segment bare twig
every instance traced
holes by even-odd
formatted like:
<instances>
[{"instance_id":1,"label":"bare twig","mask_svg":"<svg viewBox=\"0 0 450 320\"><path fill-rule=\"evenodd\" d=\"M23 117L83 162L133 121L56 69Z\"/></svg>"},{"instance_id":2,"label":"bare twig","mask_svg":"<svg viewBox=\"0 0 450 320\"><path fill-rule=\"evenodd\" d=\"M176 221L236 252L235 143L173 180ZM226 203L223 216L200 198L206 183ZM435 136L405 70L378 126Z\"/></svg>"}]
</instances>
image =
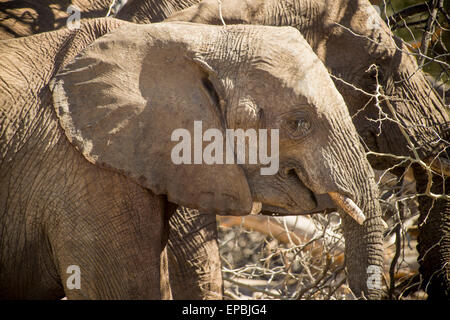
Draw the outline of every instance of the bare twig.
<instances>
[{"instance_id":1,"label":"bare twig","mask_svg":"<svg viewBox=\"0 0 450 320\"><path fill-rule=\"evenodd\" d=\"M218 2L219 17L222 23L222 25L226 27L226 24L223 18L222 11L222 2L221 0L217 0Z\"/></svg>"}]
</instances>

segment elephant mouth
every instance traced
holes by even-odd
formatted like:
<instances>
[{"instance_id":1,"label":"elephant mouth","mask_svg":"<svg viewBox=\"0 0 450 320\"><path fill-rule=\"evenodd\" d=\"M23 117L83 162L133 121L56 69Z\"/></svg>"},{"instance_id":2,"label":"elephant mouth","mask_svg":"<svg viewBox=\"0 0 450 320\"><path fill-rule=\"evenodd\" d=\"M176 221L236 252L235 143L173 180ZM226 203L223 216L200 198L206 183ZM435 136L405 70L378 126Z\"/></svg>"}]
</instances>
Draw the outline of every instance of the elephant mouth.
<instances>
[{"instance_id":1,"label":"elephant mouth","mask_svg":"<svg viewBox=\"0 0 450 320\"><path fill-rule=\"evenodd\" d=\"M301 210L297 211L293 210L289 210L279 207L264 205L257 211L263 215L277 216L292 215L303 215L319 213L325 213L329 212L334 211L338 208L342 209L346 213L352 218L359 224L362 225L366 219L365 215L357 205L348 197L338 193L334 192L330 192L329 194L323 194L319 195L313 194L313 196L317 204L315 208L311 210Z\"/></svg>"},{"instance_id":2,"label":"elephant mouth","mask_svg":"<svg viewBox=\"0 0 450 320\"><path fill-rule=\"evenodd\" d=\"M328 194L316 194L308 189L311 194L312 199L316 202L316 207L312 209L306 210L299 209L295 208L290 208L288 209L280 207L262 204L261 214L266 215L276 216L291 215L304 215L325 212L335 211L337 207Z\"/></svg>"},{"instance_id":3,"label":"elephant mouth","mask_svg":"<svg viewBox=\"0 0 450 320\"><path fill-rule=\"evenodd\" d=\"M359 224L362 225L366 219L366 218L363 212L358 206L352 199L350 195L337 190L324 190L329 197L330 197L332 201L335 205L334 207L343 210L347 214ZM312 185L311 181L305 171L303 167L296 167L295 171L300 181L305 181L304 185L308 186ZM312 190L308 188L308 190Z\"/></svg>"},{"instance_id":4,"label":"elephant mouth","mask_svg":"<svg viewBox=\"0 0 450 320\"><path fill-rule=\"evenodd\" d=\"M292 200L282 206L278 206L271 203L262 203L262 205L260 213L264 215L280 216L285 215L304 215L323 212L326 211L332 211L336 209L336 205L328 194L317 194L307 186L296 172L292 169L282 172L283 179L289 180L297 186L295 190L296 192L300 192L301 195L293 193L289 195Z\"/></svg>"},{"instance_id":5,"label":"elephant mouth","mask_svg":"<svg viewBox=\"0 0 450 320\"><path fill-rule=\"evenodd\" d=\"M260 203L252 208L252 212L256 213L260 213L264 215L299 215L312 214L321 212L334 211L338 208L345 212L347 214L359 224L362 225L366 219L365 215L362 211L351 198L351 196L341 192L331 191L331 190L326 193L317 194L311 190L303 180L304 176L298 170L294 170L298 186L302 193L303 197L299 197L301 201L294 200L295 205L286 204L282 207L274 206L272 204ZM290 176L292 177L293 170L283 170L283 176L286 178Z\"/></svg>"}]
</instances>

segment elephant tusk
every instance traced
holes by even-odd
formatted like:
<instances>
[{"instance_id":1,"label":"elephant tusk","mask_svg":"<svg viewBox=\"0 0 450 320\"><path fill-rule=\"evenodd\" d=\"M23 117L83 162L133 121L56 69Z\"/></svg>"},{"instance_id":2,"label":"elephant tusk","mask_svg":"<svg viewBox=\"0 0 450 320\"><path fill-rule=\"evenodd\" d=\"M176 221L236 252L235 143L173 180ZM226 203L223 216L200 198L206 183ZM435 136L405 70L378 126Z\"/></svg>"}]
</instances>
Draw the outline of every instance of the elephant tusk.
<instances>
[{"instance_id":1,"label":"elephant tusk","mask_svg":"<svg viewBox=\"0 0 450 320\"><path fill-rule=\"evenodd\" d=\"M250 213L250 215L256 215L260 213L262 209L262 203L260 202L253 202L252 205L252 209Z\"/></svg>"},{"instance_id":2,"label":"elephant tusk","mask_svg":"<svg viewBox=\"0 0 450 320\"><path fill-rule=\"evenodd\" d=\"M436 172L445 176L450 176L450 161L446 159L439 157L436 159L430 159L427 161L425 161L427 165L429 165L432 170Z\"/></svg>"},{"instance_id":3,"label":"elephant tusk","mask_svg":"<svg viewBox=\"0 0 450 320\"><path fill-rule=\"evenodd\" d=\"M342 209L358 223L362 225L366 218L364 214L360 208L349 198L336 192L329 192L329 194L331 198L336 204L336 205Z\"/></svg>"}]
</instances>

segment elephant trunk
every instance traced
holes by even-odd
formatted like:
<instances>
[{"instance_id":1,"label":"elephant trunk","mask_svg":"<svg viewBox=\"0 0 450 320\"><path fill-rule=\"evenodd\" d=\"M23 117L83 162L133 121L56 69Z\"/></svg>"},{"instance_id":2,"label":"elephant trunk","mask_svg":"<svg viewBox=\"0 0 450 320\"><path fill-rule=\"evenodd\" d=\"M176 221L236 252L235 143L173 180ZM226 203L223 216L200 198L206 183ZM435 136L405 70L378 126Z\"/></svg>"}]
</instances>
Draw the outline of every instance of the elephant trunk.
<instances>
[{"instance_id":1,"label":"elephant trunk","mask_svg":"<svg viewBox=\"0 0 450 320\"><path fill-rule=\"evenodd\" d=\"M381 282L383 270L382 232L383 228L383 224L380 212L379 203L375 200L377 195L368 190L364 196L367 200L362 201L362 209L368 214L362 226L347 214L341 214L342 218L345 241L345 254L349 285L352 291L358 298L379 299L381 295Z\"/></svg>"},{"instance_id":2,"label":"elephant trunk","mask_svg":"<svg viewBox=\"0 0 450 320\"><path fill-rule=\"evenodd\" d=\"M418 157L429 165L438 175L434 174L430 175L424 167L417 165L413 166L417 190L419 194L430 192L434 194L448 194L449 179L442 177L450 175L450 150L447 145L450 138L450 117L442 100L434 90L422 72L416 72L418 66L414 60L408 63L402 63L396 76L398 84L392 91L387 90L388 95L394 95L395 99L391 102L394 106L399 124L391 123L392 128L407 136L401 145L405 145L403 150L398 149L399 142L392 144L397 149L393 150L388 148L380 151L400 155L409 155L414 158ZM450 295L449 267L450 255L449 219L450 203L447 199L433 199L427 196L418 197L420 215L418 223L419 231L418 242L419 262L420 266L419 270L423 279L422 286L431 299L447 299ZM392 135L386 137L386 147L391 145L387 140L396 138ZM385 130L385 132L395 132L392 130ZM405 129L402 133L400 125Z\"/></svg>"},{"instance_id":3,"label":"elephant trunk","mask_svg":"<svg viewBox=\"0 0 450 320\"><path fill-rule=\"evenodd\" d=\"M434 199L424 196L418 198L420 214L418 225L419 232L417 249L419 254L418 261L420 266L419 268L422 278L421 286L427 292L429 299L446 300L450 299L450 213L450 201L443 199ZM432 178L431 192L438 194L450 189L450 179L443 179L442 176L433 175ZM414 173L417 184L417 193L423 193L427 187L428 181L428 175L423 168L418 166L414 168Z\"/></svg>"},{"instance_id":4,"label":"elephant trunk","mask_svg":"<svg viewBox=\"0 0 450 320\"><path fill-rule=\"evenodd\" d=\"M443 158L448 158L448 149L446 154L444 150L448 146L447 142L450 136L450 119L449 115L446 111L443 103L422 74L416 76L421 81L413 81L410 85L402 86L397 95L400 99L396 108L400 122L405 127L411 142L406 141L406 144L409 148L414 147L417 153L422 159L426 159L431 156L439 155ZM417 110L423 111L419 114Z\"/></svg>"},{"instance_id":5,"label":"elephant trunk","mask_svg":"<svg viewBox=\"0 0 450 320\"><path fill-rule=\"evenodd\" d=\"M347 191L345 193L339 192L330 192L328 193L337 206L342 218L343 232L345 240L345 263L348 276L348 283L352 291L357 298L379 299L381 295L381 282L383 271L383 231L385 224L381 217L381 208L378 199L379 196L378 191L371 168L367 165L361 167L358 163L366 163L365 161L355 162L347 159L348 163L342 162L345 166L355 165L355 169L348 168L345 170L351 177L344 178L342 179L353 182L344 187ZM345 194L351 194L352 200ZM360 157L364 157L363 153Z\"/></svg>"},{"instance_id":6,"label":"elephant trunk","mask_svg":"<svg viewBox=\"0 0 450 320\"><path fill-rule=\"evenodd\" d=\"M404 123L416 152L414 156L418 156L427 163L436 174L431 174L422 166L414 165L413 169L416 182L417 193L422 194L428 192L435 194L448 194L450 179L444 177L450 175L450 149L448 143L450 139L450 115L442 100L437 94L424 76L422 72L410 75L417 67L415 61L410 66L410 70L401 70L400 78L405 79L405 84L397 88L397 95L401 97L400 101L397 105ZM418 259L423 288L427 293L430 299L450 299L450 201L442 198L436 199L426 196L419 196L418 200L420 214L418 222L419 235L417 248L419 255ZM422 113L417 113L417 109Z\"/></svg>"},{"instance_id":7,"label":"elephant trunk","mask_svg":"<svg viewBox=\"0 0 450 320\"><path fill-rule=\"evenodd\" d=\"M448 141L450 137L450 116L443 102L422 72L417 72L418 68L415 58L402 53L392 79L385 84L386 99L384 108L392 121L383 121L382 134L378 143L378 149L383 153L390 153L401 156L408 155L414 158L419 157L423 160L429 160L433 157L438 156L444 159L449 159ZM400 144L399 138L404 139ZM406 53L407 49L403 47Z\"/></svg>"},{"instance_id":8,"label":"elephant trunk","mask_svg":"<svg viewBox=\"0 0 450 320\"><path fill-rule=\"evenodd\" d=\"M345 241L345 255L349 286L357 298L379 299L381 295L381 282L383 270L383 230L385 224L381 217L381 209L379 201L379 192L375 180L373 171L368 162L364 151L351 121L347 125L342 121L340 130L333 130L334 136L325 151L325 159L332 159L331 155L339 162L328 165L332 179L337 188L336 192L327 192L337 205L341 214Z\"/></svg>"},{"instance_id":9,"label":"elephant trunk","mask_svg":"<svg viewBox=\"0 0 450 320\"><path fill-rule=\"evenodd\" d=\"M354 171L352 172L354 181L351 191L354 196L355 202L341 195L330 194L338 206L341 214L345 244L345 263L348 276L348 281L350 288L357 298L379 299L381 295L381 282L383 270L383 230L385 224L381 217L381 208L378 200L379 194L375 181L371 175L371 167L361 168L360 174Z\"/></svg>"}]
</instances>

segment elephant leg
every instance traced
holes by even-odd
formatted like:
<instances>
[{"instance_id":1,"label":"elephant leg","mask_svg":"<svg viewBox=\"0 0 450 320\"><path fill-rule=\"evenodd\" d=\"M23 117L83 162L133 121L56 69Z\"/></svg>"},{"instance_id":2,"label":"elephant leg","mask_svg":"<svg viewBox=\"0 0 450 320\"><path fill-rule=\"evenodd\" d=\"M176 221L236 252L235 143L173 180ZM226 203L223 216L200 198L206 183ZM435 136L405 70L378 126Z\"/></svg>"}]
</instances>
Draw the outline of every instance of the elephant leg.
<instances>
[{"instance_id":1,"label":"elephant leg","mask_svg":"<svg viewBox=\"0 0 450 320\"><path fill-rule=\"evenodd\" d=\"M165 197L156 195L129 181L126 177L108 172L98 174L88 184L81 187L82 194L75 197L77 201L69 204L73 207L65 208L66 213L53 224L50 241L66 296L70 299L161 299L160 286L160 258L164 228L164 216L167 203Z\"/></svg>"},{"instance_id":2,"label":"elephant leg","mask_svg":"<svg viewBox=\"0 0 450 320\"><path fill-rule=\"evenodd\" d=\"M217 235L216 216L212 214L203 214L196 210L180 207L172 217L169 222L170 228L167 252L169 264L169 274L171 291L174 299L188 299L193 300L222 299L223 287L221 269L221 265L217 240Z\"/></svg>"},{"instance_id":3,"label":"elephant leg","mask_svg":"<svg viewBox=\"0 0 450 320\"><path fill-rule=\"evenodd\" d=\"M420 216L418 224L419 230L418 243L417 247L419 254L418 261L420 265L419 270L422 276L422 286L427 293L430 299L450 299L450 202L442 199L434 200L428 197L419 197L419 204ZM447 193L450 188L449 178L443 180L441 176L434 175L431 191L437 194ZM417 190L419 194L425 191L428 180L427 176L424 170L420 168L415 168L415 176L417 183Z\"/></svg>"}]
</instances>

